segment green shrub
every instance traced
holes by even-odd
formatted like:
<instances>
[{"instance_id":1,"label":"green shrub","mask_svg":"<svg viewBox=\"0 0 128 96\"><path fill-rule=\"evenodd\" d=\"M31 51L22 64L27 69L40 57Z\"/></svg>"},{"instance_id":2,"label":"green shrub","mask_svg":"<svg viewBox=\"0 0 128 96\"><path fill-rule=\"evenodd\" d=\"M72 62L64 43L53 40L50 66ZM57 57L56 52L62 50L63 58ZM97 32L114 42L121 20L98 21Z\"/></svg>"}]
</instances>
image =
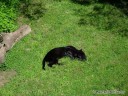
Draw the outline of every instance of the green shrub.
<instances>
[{"instance_id":1,"label":"green shrub","mask_svg":"<svg viewBox=\"0 0 128 96\"><path fill-rule=\"evenodd\" d=\"M20 0L0 0L0 2L5 4L6 6L11 7L9 6L13 7L11 6L15 7L14 6L16 7L18 4L19 6Z\"/></svg>"},{"instance_id":2,"label":"green shrub","mask_svg":"<svg viewBox=\"0 0 128 96\"><path fill-rule=\"evenodd\" d=\"M44 7L44 4L41 2L36 2L28 1L30 2L26 2L22 3L21 9L21 13L25 16L30 19L37 19L43 16L46 10Z\"/></svg>"},{"instance_id":3,"label":"green shrub","mask_svg":"<svg viewBox=\"0 0 128 96\"><path fill-rule=\"evenodd\" d=\"M76 3L82 4L86 4L93 3L97 2L99 0L70 0Z\"/></svg>"},{"instance_id":4,"label":"green shrub","mask_svg":"<svg viewBox=\"0 0 128 96\"><path fill-rule=\"evenodd\" d=\"M16 30L17 26L16 21L17 15L15 9L11 7L7 7L4 3L0 3L0 7L1 5L0 10L0 32L9 32L14 31L15 28Z\"/></svg>"},{"instance_id":5,"label":"green shrub","mask_svg":"<svg viewBox=\"0 0 128 96\"><path fill-rule=\"evenodd\" d=\"M117 8L110 5L95 4L91 11L87 13L86 14L86 10L82 9L77 10L77 15L78 13L80 17L81 15L81 19L80 19L78 24L81 25L89 25L94 26L102 30L110 30L112 32L120 34L124 36L128 36L128 26L127 28L128 22L128 17L117 9Z\"/></svg>"},{"instance_id":6,"label":"green shrub","mask_svg":"<svg viewBox=\"0 0 128 96\"><path fill-rule=\"evenodd\" d=\"M32 0L1 0L0 3L0 32L9 32L14 31L17 27L18 24L17 23L18 14L21 12L22 14L30 19L37 19L41 17L42 17L45 12L45 9L43 3L37 1L35 2Z\"/></svg>"}]
</instances>

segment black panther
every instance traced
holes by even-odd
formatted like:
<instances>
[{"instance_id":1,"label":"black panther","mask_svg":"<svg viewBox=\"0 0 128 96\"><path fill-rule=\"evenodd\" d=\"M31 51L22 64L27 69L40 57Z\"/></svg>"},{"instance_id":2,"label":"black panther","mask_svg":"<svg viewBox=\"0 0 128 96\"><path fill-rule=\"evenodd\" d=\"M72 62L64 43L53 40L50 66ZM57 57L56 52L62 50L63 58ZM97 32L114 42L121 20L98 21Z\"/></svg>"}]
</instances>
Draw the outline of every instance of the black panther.
<instances>
[{"instance_id":1,"label":"black panther","mask_svg":"<svg viewBox=\"0 0 128 96\"><path fill-rule=\"evenodd\" d=\"M79 50L72 46L67 46L65 47L58 47L51 50L47 53L42 62L42 69L46 70L45 69L45 62L49 62L48 66L51 67L52 67L53 64L58 64L58 60L61 58L66 57L66 56L71 58L72 59L86 60L86 56L84 52L81 50L83 49Z\"/></svg>"}]
</instances>

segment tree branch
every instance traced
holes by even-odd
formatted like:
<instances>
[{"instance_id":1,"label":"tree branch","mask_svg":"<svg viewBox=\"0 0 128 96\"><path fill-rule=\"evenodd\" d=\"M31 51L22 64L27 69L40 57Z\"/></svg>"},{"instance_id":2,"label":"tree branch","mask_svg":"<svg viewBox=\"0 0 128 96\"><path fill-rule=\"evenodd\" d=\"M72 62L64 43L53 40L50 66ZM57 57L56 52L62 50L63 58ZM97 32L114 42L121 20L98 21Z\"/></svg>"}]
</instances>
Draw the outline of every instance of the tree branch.
<instances>
[{"instance_id":1,"label":"tree branch","mask_svg":"<svg viewBox=\"0 0 128 96\"><path fill-rule=\"evenodd\" d=\"M9 33L2 33L0 36L0 65L2 62L3 64L5 60L5 56L6 52L10 50L16 43L17 42L22 38L31 32L31 29L28 25L24 25L22 26L17 30L15 32Z\"/></svg>"}]
</instances>

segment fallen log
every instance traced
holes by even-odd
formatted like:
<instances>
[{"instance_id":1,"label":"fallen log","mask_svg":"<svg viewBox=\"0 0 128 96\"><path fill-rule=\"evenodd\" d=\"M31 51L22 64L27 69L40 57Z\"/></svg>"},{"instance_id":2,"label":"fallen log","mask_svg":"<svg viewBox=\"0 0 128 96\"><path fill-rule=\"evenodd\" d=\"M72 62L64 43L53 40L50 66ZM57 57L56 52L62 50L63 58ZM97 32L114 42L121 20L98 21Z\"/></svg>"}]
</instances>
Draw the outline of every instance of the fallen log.
<instances>
[{"instance_id":1,"label":"fallen log","mask_svg":"<svg viewBox=\"0 0 128 96\"><path fill-rule=\"evenodd\" d=\"M5 59L5 56L8 50L9 51L16 43L17 42L22 38L31 32L31 28L27 25L24 25L22 26L17 30L15 32L7 33L1 33L0 36L0 64L4 63Z\"/></svg>"}]
</instances>

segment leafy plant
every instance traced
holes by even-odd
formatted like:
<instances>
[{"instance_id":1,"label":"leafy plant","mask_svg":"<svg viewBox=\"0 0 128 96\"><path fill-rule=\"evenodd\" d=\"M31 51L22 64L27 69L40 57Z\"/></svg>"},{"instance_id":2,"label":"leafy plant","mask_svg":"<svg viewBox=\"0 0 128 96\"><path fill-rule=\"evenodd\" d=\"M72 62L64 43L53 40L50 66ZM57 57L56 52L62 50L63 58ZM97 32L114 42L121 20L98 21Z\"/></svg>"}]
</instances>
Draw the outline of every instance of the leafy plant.
<instances>
[{"instance_id":1,"label":"leafy plant","mask_svg":"<svg viewBox=\"0 0 128 96\"><path fill-rule=\"evenodd\" d=\"M30 0L1 0L0 3L0 7L1 5L0 10L0 32L9 32L13 31L17 28L17 24L18 26L16 19L17 21L18 15L20 12L25 16L30 19L37 19L41 17L42 17L46 10L44 7L44 4L41 2L35 1L37 2Z\"/></svg>"},{"instance_id":2,"label":"leafy plant","mask_svg":"<svg viewBox=\"0 0 128 96\"><path fill-rule=\"evenodd\" d=\"M27 3L23 3L21 7L21 13L23 13L23 15L24 15L30 19L37 19L43 16L46 10L44 7L43 3L39 2L30 2L30 1Z\"/></svg>"},{"instance_id":3,"label":"leafy plant","mask_svg":"<svg viewBox=\"0 0 128 96\"><path fill-rule=\"evenodd\" d=\"M15 28L16 30L17 24L16 26L16 21L17 15L15 9L11 7L7 7L4 3L0 3L0 7L1 5L0 10L0 32L10 32L14 30Z\"/></svg>"},{"instance_id":4,"label":"leafy plant","mask_svg":"<svg viewBox=\"0 0 128 96\"><path fill-rule=\"evenodd\" d=\"M79 4L84 5L94 3L98 1L99 0L70 0L72 1Z\"/></svg>"},{"instance_id":5,"label":"leafy plant","mask_svg":"<svg viewBox=\"0 0 128 96\"><path fill-rule=\"evenodd\" d=\"M95 5L90 12L86 13L85 11L87 10L80 9L77 11L76 11L79 16L81 16L81 19L80 19L78 24L81 25L87 25L87 24L92 26L96 26L97 28L105 30L109 30L115 33L121 34L123 36L128 36L128 30L127 32L128 28L127 26L128 24L128 17L117 9L117 8L110 5L100 4L95 4Z\"/></svg>"}]
</instances>

